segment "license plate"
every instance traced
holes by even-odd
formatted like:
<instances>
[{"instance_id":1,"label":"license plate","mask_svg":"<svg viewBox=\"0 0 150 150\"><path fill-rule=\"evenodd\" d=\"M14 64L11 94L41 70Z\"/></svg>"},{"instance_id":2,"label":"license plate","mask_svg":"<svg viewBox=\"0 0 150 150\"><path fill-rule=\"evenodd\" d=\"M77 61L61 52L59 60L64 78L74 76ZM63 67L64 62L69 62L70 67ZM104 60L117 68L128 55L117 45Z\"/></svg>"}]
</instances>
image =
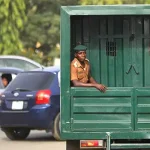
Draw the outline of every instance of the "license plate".
<instances>
[{"instance_id":1,"label":"license plate","mask_svg":"<svg viewBox=\"0 0 150 150\"><path fill-rule=\"evenodd\" d=\"M12 110L22 110L23 108L23 101L13 101L12 104Z\"/></svg>"}]
</instances>

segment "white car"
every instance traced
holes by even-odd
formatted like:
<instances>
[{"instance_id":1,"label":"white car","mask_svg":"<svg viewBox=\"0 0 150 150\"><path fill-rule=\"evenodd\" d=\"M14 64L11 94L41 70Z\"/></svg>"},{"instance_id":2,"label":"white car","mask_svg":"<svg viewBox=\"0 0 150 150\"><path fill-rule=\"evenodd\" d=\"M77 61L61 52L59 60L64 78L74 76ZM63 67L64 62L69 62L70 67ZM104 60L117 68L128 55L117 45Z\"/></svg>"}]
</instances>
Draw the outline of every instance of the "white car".
<instances>
[{"instance_id":1,"label":"white car","mask_svg":"<svg viewBox=\"0 0 150 150\"><path fill-rule=\"evenodd\" d=\"M38 63L28 58L21 56L7 55L3 55L1 56L0 57L0 67L13 67L23 69L25 71L33 70L34 69L39 68L43 69L44 67Z\"/></svg>"}]
</instances>

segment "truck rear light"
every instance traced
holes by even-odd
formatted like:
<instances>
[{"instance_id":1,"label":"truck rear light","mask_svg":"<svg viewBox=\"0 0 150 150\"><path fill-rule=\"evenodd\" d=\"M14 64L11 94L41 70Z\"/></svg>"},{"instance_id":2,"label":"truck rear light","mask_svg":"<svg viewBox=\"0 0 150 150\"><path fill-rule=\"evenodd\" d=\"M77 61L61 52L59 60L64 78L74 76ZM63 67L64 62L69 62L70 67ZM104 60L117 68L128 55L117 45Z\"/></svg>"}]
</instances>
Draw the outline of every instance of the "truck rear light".
<instances>
[{"instance_id":1,"label":"truck rear light","mask_svg":"<svg viewBox=\"0 0 150 150\"><path fill-rule=\"evenodd\" d=\"M102 140L81 140L80 143L80 148L91 148L89 147L94 148L104 148L104 141Z\"/></svg>"},{"instance_id":2,"label":"truck rear light","mask_svg":"<svg viewBox=\"0 0 150 150\"><path fill-rule=\"evenodd\" d=\"M47 90L41 90L37 92L36 97L36 104L46 104L50 103L50 99L51 91L46 89Z\"/></svg>"}]
</instances>

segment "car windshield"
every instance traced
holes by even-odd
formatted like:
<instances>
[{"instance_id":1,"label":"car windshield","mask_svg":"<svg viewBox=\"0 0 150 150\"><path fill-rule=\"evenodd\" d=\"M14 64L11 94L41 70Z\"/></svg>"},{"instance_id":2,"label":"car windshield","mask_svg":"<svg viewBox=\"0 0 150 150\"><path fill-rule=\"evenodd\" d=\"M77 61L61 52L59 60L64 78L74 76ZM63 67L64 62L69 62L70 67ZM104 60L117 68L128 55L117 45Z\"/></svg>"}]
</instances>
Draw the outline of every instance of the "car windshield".
<instances>
[{"instance_id":1,"label":"car windshield","mask_svg":"<svg viewBox=\"0 0 150 150\"><path fill-rule=\"evenodd\" d=\"M6 89L6 91L12 91L16 90L25 91L33 91L45 89L49 88L54 78L55 74L48 72L23 72L25 73L20 73L12 82Z\"/></svg>"},{"instance_id":2,"label":"car windshield","mask_svg":"<svg viewBox=\"0 0 150 150\"><path fill-rule=\"evenodd\" d=\"M40 68L40 64L38 65L32 64L34 63L27 61L29 60L24 60L16 58L1 58L0 61L0 66L2 67L6 66L4 67L13 67L22 69L26 71L32 70L38 68Z\"/></svg>"}]
</instances>

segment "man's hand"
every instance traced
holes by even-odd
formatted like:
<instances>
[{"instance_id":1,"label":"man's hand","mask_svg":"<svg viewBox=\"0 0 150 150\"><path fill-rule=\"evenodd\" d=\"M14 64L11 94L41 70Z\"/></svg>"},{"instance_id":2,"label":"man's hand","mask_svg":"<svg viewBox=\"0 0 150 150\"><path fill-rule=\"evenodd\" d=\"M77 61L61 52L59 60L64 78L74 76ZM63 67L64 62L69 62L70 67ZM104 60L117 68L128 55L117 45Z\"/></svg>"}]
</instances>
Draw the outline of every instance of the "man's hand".
<instances>
[{"instance_id":1,"label":"man's hand","mask_svg":"<svg viewBox=\"0 0 150 150\"><path fill-rule=\"evenodd\" d=\"M103 92L105 92L107 88L108 87L106 87L102 84L95 84L95 87L99 90Z\"/></svg>"}]
</instances>

